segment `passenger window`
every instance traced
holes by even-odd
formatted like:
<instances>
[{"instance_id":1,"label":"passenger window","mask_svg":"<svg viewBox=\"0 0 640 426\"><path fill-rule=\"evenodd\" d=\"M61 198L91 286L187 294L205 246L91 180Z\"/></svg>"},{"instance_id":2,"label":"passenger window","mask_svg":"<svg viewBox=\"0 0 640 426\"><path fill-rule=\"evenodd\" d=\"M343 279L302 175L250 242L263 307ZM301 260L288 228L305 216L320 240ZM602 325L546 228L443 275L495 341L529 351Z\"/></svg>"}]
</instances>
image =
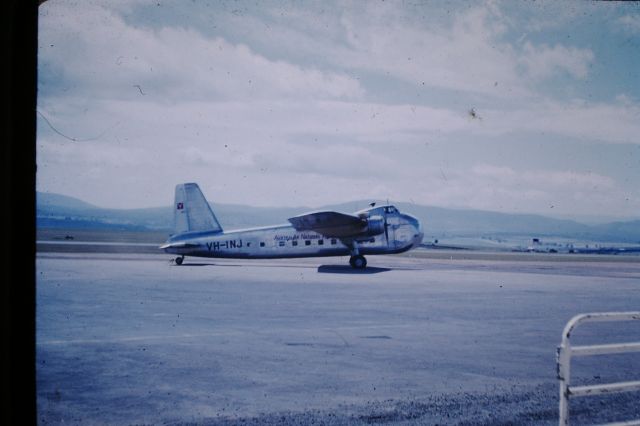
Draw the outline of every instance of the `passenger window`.
<instances>
[{"instance_id":1,"label":"passenger window","mask_svg":"<svg viewBox=\"0 0 640 426\"><path fill-rule=\"evenodd\" d=\"M318 241L318 245L323 245L323 240L321 239L319 240Z\"/></svg>"},{"instance_id":2,"label":"passenger window","mask_svg":"<svg viewBox=\"0 0 640 426\"><path fill-rule=\"evenodd\" d=\"M298 242L296 241L292 241L292 245L295 246L299 245L298 244Z\"/></svg>"},{"instance_id":3,"label":"passenger window","mask_svg":"<svg viewBox=\"0 0 640 426\"><path fill-rule=\"evenodd\" d=\"M279 244L280 248L281 247L285 246L285 242L284 241L280 241Z\"/></svg>"},{"instance_id":4,"label":"passenger window","mask_svg":"<svg viewBox=\"0 0 640 426\"><path fill-rule=\"evenodd\" d=\"M311 242L310 240L305 240L305 245L308 246L312 243Z\"/></svg>"},{"instance_id":5,"label":"passenger window","mask_svg":"<svg viewBox=\"0 0 640 426\"><path fill-rule=\"evenodd\" d=\"M336 239L331 239L331 244L334 245L337 243Z\"/></svg>"},{"instance_id":6,"label":"passenger window","mask_svg":"<svg viewBox=\"0 0 640 426\"><path fill-rule=\"evenodd\" d=\"M264 247L265 245L265 243L264 242L260 242L260 247Z\"/></svg>"}]
</instances>

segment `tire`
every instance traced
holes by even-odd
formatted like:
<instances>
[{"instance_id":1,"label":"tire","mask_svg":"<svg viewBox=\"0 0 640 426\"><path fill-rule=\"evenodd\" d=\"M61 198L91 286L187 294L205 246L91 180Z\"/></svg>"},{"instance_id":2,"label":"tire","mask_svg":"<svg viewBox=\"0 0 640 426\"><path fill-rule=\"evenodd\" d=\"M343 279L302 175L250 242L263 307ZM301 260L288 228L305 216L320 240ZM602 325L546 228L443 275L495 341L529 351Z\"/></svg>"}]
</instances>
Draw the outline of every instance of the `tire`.
<instances>
[{"instance_id":1,"label":"tire","mask_svg":"<svg viewBox=\"0 0 640 426\"><path fill-rule=\"evenodd\" d=\"M350 265L355 269L364 269L366 268L367 262L365 257L361 255L356 255L358 256L352 256L350 260Z\"/></svg>"},{"instance_id":2,"label":"tire","mask_svg":"<svg viewBox=\"0 0 640 426\"><path fill-rule=\"evenodd\" d=\"M175 259L175 263L178 265L182 265L184 258L185 257L178 257Z\"/></svg>"}]
</instances>

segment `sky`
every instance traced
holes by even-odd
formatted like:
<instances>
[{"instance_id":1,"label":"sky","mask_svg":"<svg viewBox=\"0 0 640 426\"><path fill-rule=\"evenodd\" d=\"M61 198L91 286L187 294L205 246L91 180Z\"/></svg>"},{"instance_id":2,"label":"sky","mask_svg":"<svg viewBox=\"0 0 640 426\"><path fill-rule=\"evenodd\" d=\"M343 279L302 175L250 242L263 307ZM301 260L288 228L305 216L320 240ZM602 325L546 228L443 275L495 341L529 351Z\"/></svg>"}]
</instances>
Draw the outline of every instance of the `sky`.
<instances>
[{"instance_id":1,"label":"sky","mask_svg":"<svg viewBox=\"0 0 640 426\"><path fill-rule=\"evenodd\" d=\"M574 218L640 218L640 2L537 2L307 1L48 1L39 7L36 190L73 196L101 207L134 208L171 205L176 183L198 182L209 202L265 206L318 206L360 200L378 199L427 205Z\"/></svg>"}]
</instances>

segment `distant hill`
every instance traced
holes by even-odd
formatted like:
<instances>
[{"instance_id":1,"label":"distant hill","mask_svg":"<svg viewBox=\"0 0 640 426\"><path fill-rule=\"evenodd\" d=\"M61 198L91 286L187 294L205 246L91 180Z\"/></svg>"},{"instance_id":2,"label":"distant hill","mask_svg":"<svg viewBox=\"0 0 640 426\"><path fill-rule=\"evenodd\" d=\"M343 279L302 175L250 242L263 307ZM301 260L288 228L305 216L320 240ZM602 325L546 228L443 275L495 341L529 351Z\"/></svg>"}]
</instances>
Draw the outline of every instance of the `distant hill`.
<instances>
[{"instance_id":1,"label":"distant hill","mask_svg":"<svg viewBox=\"0 0 640 426\"><path fill-rule=\"evenodd\" d=\"M402 211L414 215L423 223L426 239L462 236L469 237L502 236L562 237L586 240L640 243L640 220L625 221L594 225L588 225L569 220L555 219L539 215L498 213L488 211L432 207L400 202L394 204ZM37 227L45 228L117 229L134 231L147 230L165 230L169 234L173 226L173 211L171 206L164 207L137 209L106 209L97 207L75 198L57 194L37 192ZM314 209L304 207L292 208L288 207L274 208L256 207L228 204L216 204L211 206L224 229L233 229L287 223L287 218L313 210L332 210L351 212L367 207L370 202L363 200L327 206Z\"/></svg>"},{"instance_id":2,"label":"distant hill","mask_svg":"<svg viewBox=\"0 0 640 426\"><path fill-rule=\"evenodd\" d=\"M96 209L97 207L73 197L63 195L54 193L47 193L37 192L36 202L39 209L54 209L58 208L65 209Z\"/></svg>"}]
</instances>

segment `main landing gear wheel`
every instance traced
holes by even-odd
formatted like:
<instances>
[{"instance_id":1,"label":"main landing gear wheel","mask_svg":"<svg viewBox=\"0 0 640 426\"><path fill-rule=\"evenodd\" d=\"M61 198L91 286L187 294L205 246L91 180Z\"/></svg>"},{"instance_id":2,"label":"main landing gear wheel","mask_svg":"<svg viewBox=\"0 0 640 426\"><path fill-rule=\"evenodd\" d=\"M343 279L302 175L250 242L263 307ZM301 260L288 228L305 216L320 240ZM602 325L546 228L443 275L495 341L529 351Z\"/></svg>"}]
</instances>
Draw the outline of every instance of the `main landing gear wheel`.
<instances>
[{"instance_id":1,"label":"main landing gear wheel","mask_svg":"<svg viewBox=\"0 0 640 426\"><path fill-rule=\"evenodd\" d=\"M184 258L184 256L180 256L175 259L175 263L178 265L182 265Z\"/></svg>"},{"instance_id":2,"label":"main landing gear wheel","mask_svg":"<svg viewBox=\"0 0 640 426\"><path fill-rule=\"evenodd\" d=\"M364 256L360 255L355 255L357 256L351 256L350 260L349 261L350 265L355 269L363 269L366 267L367 263L366 259Z\"/></svg>"}]
</instances>

